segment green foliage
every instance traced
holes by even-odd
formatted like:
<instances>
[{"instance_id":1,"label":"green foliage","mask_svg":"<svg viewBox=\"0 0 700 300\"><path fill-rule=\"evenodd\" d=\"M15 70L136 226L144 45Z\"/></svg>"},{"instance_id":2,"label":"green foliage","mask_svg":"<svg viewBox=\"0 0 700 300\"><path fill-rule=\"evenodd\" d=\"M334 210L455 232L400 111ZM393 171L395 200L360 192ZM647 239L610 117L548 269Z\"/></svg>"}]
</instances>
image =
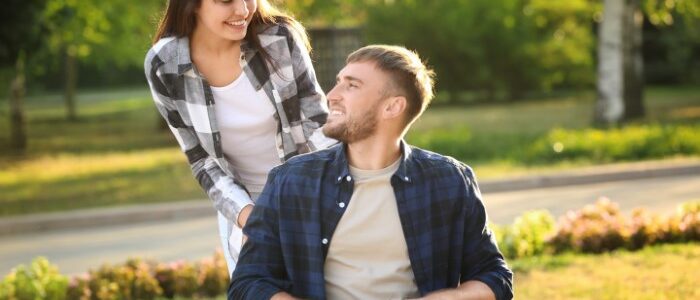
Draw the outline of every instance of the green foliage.
<instances>
[{"instance_id":1,"label":"green foliage","mask_svg":"<svg viewBox=\"0 0 700 300\"><path fill-rule=\"evenodd\" d=\"M550 162L566 160L586 159L597 162L607 162L656 158L677 155L695 155L700 154L700 126L684 125L638 125L614 129L590 129L576 130L554 129L534 143L527 152L525 160L531 162Z\"/></svg>"},{"instance_id":2,"label":"green foliage","mask_svg":"<svg viewBox=\"0 0 700 300\"><path fill-rule=\"evenodd\" d=\"M50 34L46 44L49 55L59 55L66 51L80 58L84 58L99 53L92 61L111 61L120 64L142 64L143 56L148 47L151 33L154 29L154 17L162 7L163 3L159 1L140 1L120 0L104 2L98 2L86 0L47 0L46 8L43 13L44 22Z\"/></svg>"},{"instance_id":3,"label":"green foliage","mask_svg":"<svg viewBox=\"0 0 700 300\"><path fill-rule=\"evenodd\" d=\"M499 241L499 247L505 257L512 258L527 257L546 253L546 243L548 238L554 233L555 225L554 219L548 211L544 210L536 210L534 211L528 211L517 217L512 225L508 226L494 226L497 241Z\"/></svg>"},{"instance_id":4,"label":"green foliage","mask_svg":"<svg viewBox=\"0 0 700 300\"><path fill-rule=\"evenodd\" d=\"M624 247L634 250L650 245L661 243L700 241L700 212L693 210L700 206L700 202L688 202L680 205L677 214L663 218L649 213L642 209L637 209L632 212L631 218L627 218L620 213L617 205L607 199L603 198L594 205L589 205L578 211L570 211L560 219L556 233L548 242L557 252L568 251L598 253L615 250Z\"/></svg>"},{"instance_id":5,"label":"green foliage","mask_svg":"<svg viewBox=\"0 0 700 300\"><path fill-rule=\"evenodd\" d=\"M222 251L217 251L212 258L201 260L199 267L199 273L197 281L198 283L200 293L205 296L210 297L214 297L220 295L221 291L225 291L229 284L229 279L228 268Z\"/></svg>"},{"instance_id":6,"label":"green foliage","mask_svg":"<svg viewBox=\"0 0 700 300\"><path fill-rule=\"evenodd\" d=\"M366 5L372 3L384 0L272 0L271 2L281 9L290 13L297 19L303 22L305 26L338 26L355 25L359 24L365 19Z\"/></svg>"},{"instance_id":7,"label":"green foliage","mask_svg":"<svg viewBox=\"0 0 700 300\"><path fill-rule=\"evenodd\" d=\"M0 299L5 300L35 300L45 299L60 300L66 298L66 291L68 284L68 280L65 276L61 275L56 267L50 264L46 258L42 257L37 257L27 269L23 264L15 268L0 283Z\"/></svg>"},{"instance_id":8,"label":"green foliage","mask_svg":"<svg viewBox=\"0 0 700 300\"><path fill-rule=\"evenodd\" d=\"M593 205L588 205L579 211L570 211L560 219L558 231L551 241L552 245L557 252L571 249L577 252L586 252L599 253L616 249L624 246L626 241L629 236L629 232L626 227L625 220L619 211L617 204L613 203L604 197Z\"/></svg>"},{"instance_id":9,"label":"green foliage","mask_svg":"<svg viewBox=\"0 0 700 300\"><path fill-rule=\"evenodd\" d=\"M32 53L42 40L41 12L45 4L46 0L7 0L3 2L3 8L0 12L0 67L14 66L21 51Z\"/></svg>"},{"instance_id":10,"label":"green foliage","mask_svg":"<svg viewBox=\"0 0 700 300\"><path fill-rule=\"evenodd\" d=\"M566 129L556 128L542 135L510 133L473 134L468 127L438 128L428 131L410 132L407 138L408 142L419 147L455 157L465 162L476 162L503 159L515 161L526 164L545 164L581 161L596 163L605 163L669 157L680 155L700 155L700 126L694 125L632 125L620 128L608 129Z\"/></svg>"},{"instance_id":11,"label":"green foliage","mask_svg":"<svg viewBox=\"0 0 700 300\"><path fill-rule=\"evenodd\" d=\"M435 69L438 77L437 82L440 88L451 92L453 97L460 91L469 90L483 92L483 98L493 99L503 92L510 99L519 98L525 91L550 90L562 85L573 86L589 85L593 78L593 63L591 54L593 43L590 21L593 11L587 1L505 0L445 0L441 1L385 1L369 7L366 30L370 42L405 45L423 55Z\"/></svg>"},{"instance_id":12,"label":"green foliage","mask_svg":"<svg viewBox=\"0 0 700 300\"><path fill-rule=\"evenodd\" d=\"M668 243L700 241L700 202L692 201L680 204L676 214L664 217L653 214L642 208L634 209L629 217L621 214L617 204L603 197L593 205L588 205L577 211L570 211L559 219L556 226L549 212L541 210L525 212L515 220L512 225L489 225L493 230L500 249L506 258L513 259L535 256L551 253L560 253L568 251L579 253L603 253L623 248L633 250L641 249L650 245Z\"/></svg>"}]
</instances>

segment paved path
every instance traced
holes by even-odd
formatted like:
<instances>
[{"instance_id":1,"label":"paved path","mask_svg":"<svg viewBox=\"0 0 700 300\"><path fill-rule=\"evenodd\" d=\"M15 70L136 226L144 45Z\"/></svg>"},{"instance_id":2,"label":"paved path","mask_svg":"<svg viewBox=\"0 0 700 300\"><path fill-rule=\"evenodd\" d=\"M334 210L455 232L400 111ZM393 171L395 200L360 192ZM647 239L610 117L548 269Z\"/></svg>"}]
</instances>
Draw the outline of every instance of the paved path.
<instances>
[{"instance_id":1,"label":"paved path","mask_svg":"<svg viewBox=\"0 0 700 300\"><path fill-rule=\"evenodd\" d=\"M684 202L692 200L700 200L700 174L695 175L626 181L570 186L485 194L484 201L491 220L496 223L509 224L524 211L532 209L547 209L557 218L570 210L582 208L584 205L593 203L600 197L608 197L612 201L618 203L623 212L628 212L637 207L645 207L651 211L661 214L666 214L674 212L678 204Z\"/></svg>"},{"instance_id":2,"label":"paved path","mask_svg":"<svg viewBox=\"0 0 700 300\"><path fill-rule=\"evenodd\" d=\"M160 261L171 261L181 259L192 260L210 256L219 244L217 235L216 220L212 211L211 216L202 216L187 218L176 218L166 221L128 225L114 225L103 227L71 229L0 236L0 276L7 273L12 267L22 263L27 263L33 258L39 255L45 255L53 263L58 265L63 273L74 274L98 267L102 262L119 263L133 256L156 258ZM485 194L484 198L491 220L497 223L510 223L518 215L526 210L538 208L549 209L556 217L571 209L577 209L588 203L593 203L599 196L606 196L618 203L625 212L635 207L645 206L659 213L668 213L673 211L678 203L694 199L700 199L700 174L614 182Z\"/></svg>"}]
</instances>

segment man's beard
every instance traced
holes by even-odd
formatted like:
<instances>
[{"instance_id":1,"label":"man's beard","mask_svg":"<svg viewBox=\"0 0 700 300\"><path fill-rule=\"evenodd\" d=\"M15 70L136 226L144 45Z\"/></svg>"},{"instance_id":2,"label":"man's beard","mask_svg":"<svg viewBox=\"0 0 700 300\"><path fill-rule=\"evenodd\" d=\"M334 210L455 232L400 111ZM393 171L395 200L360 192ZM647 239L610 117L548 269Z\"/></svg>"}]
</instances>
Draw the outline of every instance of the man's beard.
<instances>
[{"instance_id":1,"label":"man's beard","mask_svg":"<svg viewBox=\"0 0 700 300\"><path fill-rule=\"evenodd\" d=\"M347 144L363 140L369 137L375 133L377 129L378 120L377 119L377 106L371 108L359 118L353 118L346 114L346 120L337 124L326 123L322 129L325 136L338 140Z\"/></svg>"}]
</instances>

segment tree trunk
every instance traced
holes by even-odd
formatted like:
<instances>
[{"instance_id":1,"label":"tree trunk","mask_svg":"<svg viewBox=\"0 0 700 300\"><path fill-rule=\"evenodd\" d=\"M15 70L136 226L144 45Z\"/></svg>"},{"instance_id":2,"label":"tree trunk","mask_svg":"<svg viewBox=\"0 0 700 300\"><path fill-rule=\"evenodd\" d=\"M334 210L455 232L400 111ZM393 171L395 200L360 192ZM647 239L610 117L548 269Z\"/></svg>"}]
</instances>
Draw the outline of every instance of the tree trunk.
<instances>
[{"instance_id":1,"label":"tree trunk","mask_svg":"<svg viewBox=\"0 0 700 300\"><path fill-rule=\"evenodd\" d=\"M625 23L625 31L624 38L625 42L624 65L624 101L625 105L624 116L625 121L644 117L645 113L643 98L644 81L643 76L642 38L643 14L640 7L640 0L626 0Z\"/></svg>"},{"instance_id":2,"label":"tree trunk","mask_svg":"<svg viewBox=\"0 0 700 300\"><path fill-rule=\"evenodd\" d=\"M623 25L625 2L618 0L604 0L603 19L600 24L598 40L598 75L597 82L598 98L595 109L594 121L597 125L606 126L616 126L621 120L624 113L623 86Z\"/></svg>"},{"instance_id":3,"label":"tree trunk","mask_svg":"<svg viewBox=\"0 0 700 300\"><path fill-rule=\"evenodd\" d=\"M73 121L77 120L76 106L75 101L75 94L77 81L77 77L76 60L75 55L71 50L66 51L65 70L65 92L64 96L66 108L67 118L69 121Z\"/></svg>"},{"instance_id":4,"label":"tree trunk","mask_svg":"<svg viewBox=\"0 0 700 300\"><path fill-rule=\"evenodd\" d=\"M27 143L24 115L23 104L25 93L25 56L23 52L19 54L16 64L16 71L15 78L12 80L10 89L11 93L9 101L10 109L10 127L11 149L20 152L26 151Z\"/></svg>"}]
</instances>

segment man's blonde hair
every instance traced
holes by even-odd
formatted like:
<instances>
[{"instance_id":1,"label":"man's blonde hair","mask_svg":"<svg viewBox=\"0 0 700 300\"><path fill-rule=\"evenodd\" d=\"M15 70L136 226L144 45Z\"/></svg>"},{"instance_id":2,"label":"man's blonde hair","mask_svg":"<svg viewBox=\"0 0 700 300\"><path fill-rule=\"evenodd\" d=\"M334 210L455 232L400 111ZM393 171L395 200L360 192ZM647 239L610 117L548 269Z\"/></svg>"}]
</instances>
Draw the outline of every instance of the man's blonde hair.
<instances>
[{"instance_id":1,"label":"man's blonde hair","mask_svg":"<svg viewBox=\"0 0 700 300\"><path fill-rule=\"evenodd\" d=\"M434 73L431 69L427 68L420 58L417 53L400 46L382 45L370 45L357 50L350 54L346 61L347 63L368 62L374 62L379 69L388 73L391 79L386 92L388 96L404 96L407 100L407 114L406 123L409 124L419 117L426 108L434 96L433 88L434 84Z\"/></svg>"}]
</instances>

